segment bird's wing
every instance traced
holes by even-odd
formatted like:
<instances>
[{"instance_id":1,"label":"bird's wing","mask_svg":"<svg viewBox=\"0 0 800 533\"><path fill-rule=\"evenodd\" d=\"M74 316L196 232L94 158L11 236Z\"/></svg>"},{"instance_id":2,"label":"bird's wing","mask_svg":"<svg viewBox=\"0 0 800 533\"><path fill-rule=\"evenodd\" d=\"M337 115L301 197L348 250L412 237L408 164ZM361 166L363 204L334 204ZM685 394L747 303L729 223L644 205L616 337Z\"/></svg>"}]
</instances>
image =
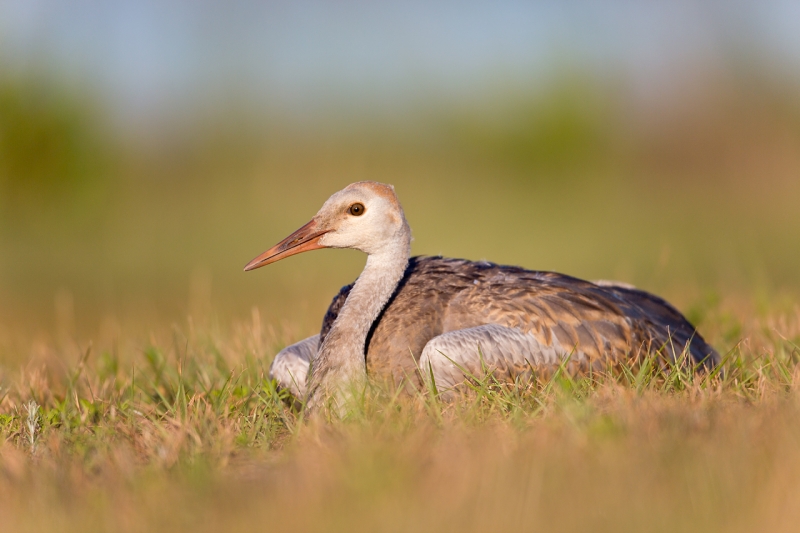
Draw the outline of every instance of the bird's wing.
<instances>
[{"instance_id":1,"label":"bird's wing","mask_svg":"<svg viewBox=\"0 0 800 533\"><path fill-rule=\"evenodd\" d=\"M632 324L643 331L638 336L649 340L651 351L661 351L673 361L678 360L686 350L694 363L703 365L708 369L720 364L721 358L717 351L705 341L692 324L675 308L662 298L630 286L615 285L604 287L604 291L619 301L624 313L632 319Z\"/></svg>"},{"instance_id":2,"label":"bird's wing","mask_svg":"<svg viewBox=\"0 0 800 533\"><path fill-rule=\"evenodd\" d=\"M549 344L542 343L537 336L524 332L519 329L493 324L487 324L448 332L435 337L428 342L424 348L418 364L424 381L430 384L434 384L439 391L446 393L453 389L468 378L481 379L488 374L501 381L511 381L523 377L530 377L534 371L548 365L556 365L568 357L578 360L585 358L585 354L579 350L566 349L556 341Z\"/></svg>"},{"instance_id":3,"label":"bird's wing","mask_svg":"<svg viewBox=\"0 0 800 533\"><path fill-rule=\"evenodd\" d=\"M547 273L514 273L511 277L501 270L492 275L478 279L449 302L443 326L443 332L460 330L486 324L494 324L517 330L532 337L544 349L553 349L562 354L569 353L581 354L580 363L599 362L603 367L608 360L619 360L633 353L639 340L631 320L613 299L601 292L592 291L593 285L583 281L551 276Z\"/></svg>"},{"instance_id":4,"label":"bird's wing","mask_svg":"<svg viewBox=\"0 0 800 533\"><path fill-rule=\"evenodd\" d=\"M545 346L557 342L562 346L582 352L588 362L601 361L603 367L606 361L634 361L643 353L659 353L668 360L676 362L687 349L695 362L717 363L719 357L681 313L661 298L634 288L617 284L600 285L556 273L528 271L497 266L494 271L479 279L450 301L444 331L473 327L477 316L481 321L515 328L533 335Z\"/></svg>"},{"instance_id":5,"label":"bird's wing","mask_svg":"<svg viewBox=\"0 0 800 533\"><path fill-rule=\"evenodd\" d=\"M680 313L666 301L643 291L615 282L593 283L553 272L540 272L488 263L436 257L415 257L410 260L406 275L374 326L366 342L368 371L372 374L391 374L398 382L416 373L416 365L428 341L443 334L491 324L514 329L533 337L544 352L551 348L582 357L580 363L605 368L609 361L633 363L643 353L659 352L674 362L687 346L695 362L717 363L720 358ZM322 336L329 330L352 286L345 286L333 300L323 321Z\"/></svg>"},{"instance_id":6,"label":"bird's wing","mask_svg":"<svg viewBox=\"0 0 800 533\"><path fill-rule=\"evenodd\" d=\"M276 380L279 388L287 390L297 399L305 398L306 388L306 379L310 364L317 355L320 335L314 335L285 348L276 355L270 367L269 377Z\"/></svg>"}]
</instances>

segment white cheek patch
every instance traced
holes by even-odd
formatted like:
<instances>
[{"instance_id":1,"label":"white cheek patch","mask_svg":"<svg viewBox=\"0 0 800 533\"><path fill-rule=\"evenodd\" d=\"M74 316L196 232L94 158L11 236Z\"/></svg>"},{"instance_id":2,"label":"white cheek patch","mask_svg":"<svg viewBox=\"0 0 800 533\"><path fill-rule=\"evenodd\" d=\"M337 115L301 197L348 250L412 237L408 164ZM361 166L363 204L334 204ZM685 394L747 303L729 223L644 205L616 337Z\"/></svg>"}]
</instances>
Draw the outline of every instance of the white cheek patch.
<instances>
[{"instance_id":1,"label":"white cheek patch","mask_svg":"<svg viewBox=\"0 0 800 533\"><path fill-rule=\"evenodd\" d=\"M349 248L359 250L368 254L378 253L386 248L387 243L394 240L398 229L403 227L404 220L402 215L392 203L382 196L370 194L357 195L353 194L343 195L323 208L317 215L321 219L326 220L325 225L334 229L320 238L319 243L323 246L333 248ZM355 203L362 203L365 207L364 215L359 216L351 215L346 211Z\"/></svg>"},{"instance_id":2,"label":"white cheek patch","mask_svg":"<svg viewBox=\"0 0 800 533\"><path fill-rule=\"evenodd\" d=\"M325 247L338 248L345 247L349 245L343 241L342 236L334 232L329 232L324 235L320 238L319 243Z\"/></svg>"},{"instance_id":3,"label":"white cheek patch","mask_svg":"<svg viewBox=\"0 0 800 533\"><path fill-rule=\"evenodd\" d=\"M368 244L370 240L369 230L370 230L369 224L365 224L361 225L354 221L343 221L336 230L327 233L320 238L319 243L325 247L338 248L351 248L366 251L364 249Z\"/></svg>"}]
</instances>

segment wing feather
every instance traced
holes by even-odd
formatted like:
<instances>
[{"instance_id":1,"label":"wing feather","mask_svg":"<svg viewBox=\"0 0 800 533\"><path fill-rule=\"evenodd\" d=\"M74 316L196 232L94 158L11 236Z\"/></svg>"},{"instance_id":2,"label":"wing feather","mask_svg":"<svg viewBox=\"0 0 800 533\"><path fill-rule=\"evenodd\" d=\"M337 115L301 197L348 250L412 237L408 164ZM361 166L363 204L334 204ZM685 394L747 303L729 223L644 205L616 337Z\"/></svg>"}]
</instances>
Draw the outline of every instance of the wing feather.
<instances>
[{"instance_id":1,"label":"wing feather","mask_svg":"<svg viewBox=\"0 0 800 533\"><path fill-rule=\"evenodd\" d=\"M695 362L718 363L719 356L675 308L659 297L621 284L596 284L557 273L530 271L522 268L438 257L413 257L397 289L373 325L367 340L365 356L369 374L390 376L397 382L408 379L419 383L417 364L428 341L442 334L491 324L518 330L535 341L542 350L578 350L587 361L615 361L634 360L647 351L661 351L669 360L676 360L686 348ZM353 285L347 285L335 297L325 316L320 338L324 339Z\"/></svg>"}]
</instances>

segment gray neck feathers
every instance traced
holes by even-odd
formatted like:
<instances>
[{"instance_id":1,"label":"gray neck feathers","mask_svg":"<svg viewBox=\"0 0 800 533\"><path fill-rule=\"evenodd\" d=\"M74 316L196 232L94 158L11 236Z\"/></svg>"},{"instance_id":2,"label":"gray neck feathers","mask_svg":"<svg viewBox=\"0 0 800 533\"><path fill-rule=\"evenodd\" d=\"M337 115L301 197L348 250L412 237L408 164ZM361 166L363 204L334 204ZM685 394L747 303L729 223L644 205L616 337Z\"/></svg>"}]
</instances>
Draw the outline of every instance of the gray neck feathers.
<instances>
[{"instance_id":1,"label":"gray neck feathers","mask_svg":"<svg viewBox=\"0 0 800 533\"><path fill-rule=\"evenodd\" d=\"M319 409L328 397L332 397L340 409L348 396L348 386L351 391L362 386L366 381L365 343L371 327L394 292L406 269L410 252L410 230L405 223L394 239L378 252L369 255L366 264L321 346L308 378L308 395L306 408L311 411Z\"/></svg>"}]
</instances>

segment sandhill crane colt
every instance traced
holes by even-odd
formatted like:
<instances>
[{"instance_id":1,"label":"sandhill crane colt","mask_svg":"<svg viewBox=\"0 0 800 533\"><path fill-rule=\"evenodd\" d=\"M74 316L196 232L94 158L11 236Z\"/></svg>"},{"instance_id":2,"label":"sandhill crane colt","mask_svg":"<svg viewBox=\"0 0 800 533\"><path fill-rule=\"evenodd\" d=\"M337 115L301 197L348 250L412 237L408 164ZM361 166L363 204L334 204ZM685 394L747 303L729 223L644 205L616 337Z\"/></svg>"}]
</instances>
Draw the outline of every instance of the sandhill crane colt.
<instances>
[{"instance_id":1,"label":"sandhill crane colt","mask_svg":"<svg viewBox=\"0 0 800 533\"><path fill-rule=\"evenodd\" d=\"M683 315L661 298L621 283L585 281L557 273L529 271L523 268L439 257L410 257L411 231L392 185L366 181L352 184L331 196L312 220L246 265L246 272L302 252L323 248L353 248L368 254L364 270L353 284L343 287L326 312L321 332L277 353L269 375L298 399L305 397L307 409L318 410L330 397L340 405L346 395L343 389L365 383L367 375L387 377L400 384L405 379L419 384L432 379L440 391L452 390L469 375L478 375L488 370L501 379L515 379L543 366L560 364L566 358L579 368L604 367L610 361L631 361L651 351L675 362L685 350L695 363L711 366L719 362L719 354L707 344Z\"/></svg>"}]
</instances>

